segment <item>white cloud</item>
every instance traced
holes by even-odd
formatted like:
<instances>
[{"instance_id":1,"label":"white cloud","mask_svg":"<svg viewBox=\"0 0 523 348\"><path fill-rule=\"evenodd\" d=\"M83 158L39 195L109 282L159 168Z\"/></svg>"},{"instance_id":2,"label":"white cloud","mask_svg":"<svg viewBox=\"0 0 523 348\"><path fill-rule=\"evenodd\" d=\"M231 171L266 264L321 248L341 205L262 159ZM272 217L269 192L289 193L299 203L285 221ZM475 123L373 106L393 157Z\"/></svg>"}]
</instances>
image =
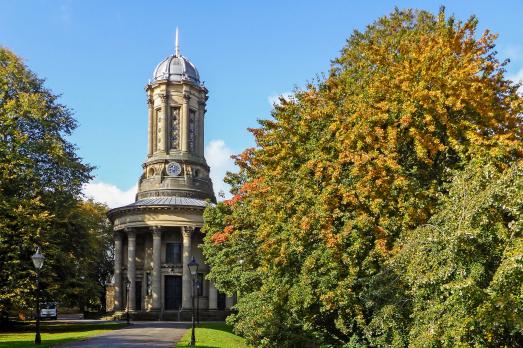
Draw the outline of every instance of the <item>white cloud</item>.
<instances>
[{"instance_id":1,"label":"white cloud","mask_svg":"<svg viewBox=\"0 0 523 348\"><path fill-rule=\"evenodd\" d=\"M135 196L138 188L137 184L125 191L121 190L116 186L112 184L101 182L91 182L84 185L83 190L84 195L88 198L92 198L93 200L98 202L107 204L111 208L113 208L129 204L135 201Z\"/></svg>"},{"instance_id":2,"label":"white cloud","mask_svg":"<svg viewBox=\"0 0 523 348\"><path fill-rule=\"evenodd\" d=\"M205 149L205 155L207 162L211 169L210 176L213 182L213 186L218 200L223 199L217 196L221 192L225 193L225 198L231 198L229 191L230 187L222 181L226 172L235 170L234 162L231 158L233 151L227 146L223 140L217 139L208 143ZM127 190L122 190L113 184L97 181L88 183L83 186L83 192L86 197L98 202L107 204L111 208L123 206L134 202L138 187L137 184Z\"/></svg>"},{"instance_id":3,"label":"white cloud","mask_svg":"<svg viewBox=\"0 0 523 348\"><path fill-rule=\"evenodd\" d=\"M292 92L282 92L284 93L276 94L272 95L268 97L268 101L271 106L279 105L280 101L279 100L280 97L282 97L286 100L289 100L293 94Z\"/></svg>"},{"instance_id":4,"label":"white cloud","mask_svg":"<svg viewBox=\"0 0 523 348\"><path fill-rule=\"evenodd\" d=\"M234 161L230 158L233 154L232 150L228 147L223 140L218 139L210 141L205 148L205 155L207 162L211 169L210 176L213 182L213 186L218 200L221 200L218 193L223 192L226 198L230 198L231 196L229 192L230 186L223 182L223 179L227 171L235 171Z\"/></svg>"},{"instance_id":5,"label":"white cloud","mask_svg":"<svg viewBox=\"0 0 523 348\"><path fill-rule=\"evenodd\" d=\"M521 68L513 75L508 75L508 78L514 82L517 83L523 83L523 68ZM523 95L523 86L521 86L518 91L520 95Z\"/></svg>"},{"instance_id":6,"label":"white cloud","mask_svg":"<svg viewBox=\"0 0 523 348\"><path fill-rule=\"evenodd\" d=\"M505 58L503 59L509 58L512 63L520 61L523 57L523 47L519 45L515 45L511 44L502 49L500 53L501 58Z\"/></svg>"}]
</instances>

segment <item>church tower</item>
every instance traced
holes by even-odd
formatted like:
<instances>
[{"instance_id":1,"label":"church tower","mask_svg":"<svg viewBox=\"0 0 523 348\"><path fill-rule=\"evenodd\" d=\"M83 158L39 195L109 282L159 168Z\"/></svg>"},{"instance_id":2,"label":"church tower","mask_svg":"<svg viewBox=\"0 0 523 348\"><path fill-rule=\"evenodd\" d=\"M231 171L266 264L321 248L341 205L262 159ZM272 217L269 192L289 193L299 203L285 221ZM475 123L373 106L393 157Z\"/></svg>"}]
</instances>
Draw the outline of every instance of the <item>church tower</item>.
<instances>
[{"instance_id":1,"label":"church tower","mask_svg":"<svg viewBox=\"0 0 523 348\"><path fill-rule=\"evenodd\" d=\"M216 202L207 164L204 155L204 124L208 91L200 80L197 69L187 58L180 54L177 29L175 53L160 62L154 70L152 79L145 87L148 106L147 130L148 138L147 154L139 180L135 203L109 210L108 216L114 225L114 247L115 256L113 284L109 288L111 292L107 297L113 300L108 306L109 310L120 311L127 307L134 317L188 320L192 309L191 292L195 291L198 298L197 304L204 319L222 320L233 303L233 299L219 293L211 282L204 278L209 270L199 246L204 240L200 230L203 225L203 210L208 205ZM187 265L194 259L199 263L195 290L192 286L192 278Z\"/></svg>"},{"instance_id":2,"label":"church tower","mask_svg":"<svg viewBox=\"0 0 523 348\"><path fill-rule=\"evenodd\" d=\"M190 197L199 199L215 201L212 185L209 175L209 170L204 157L204 121L206 109L207 90L200 81L198 72L193 64L185 57L181 55L179 49L177 32L176 48L175 54L168 57L158 64L153 73L153 79L146 87L148 106L148 146L147 159L143 166L144 170L139 182L137 199L156 197Z\"/></svg>"}]
</instances>

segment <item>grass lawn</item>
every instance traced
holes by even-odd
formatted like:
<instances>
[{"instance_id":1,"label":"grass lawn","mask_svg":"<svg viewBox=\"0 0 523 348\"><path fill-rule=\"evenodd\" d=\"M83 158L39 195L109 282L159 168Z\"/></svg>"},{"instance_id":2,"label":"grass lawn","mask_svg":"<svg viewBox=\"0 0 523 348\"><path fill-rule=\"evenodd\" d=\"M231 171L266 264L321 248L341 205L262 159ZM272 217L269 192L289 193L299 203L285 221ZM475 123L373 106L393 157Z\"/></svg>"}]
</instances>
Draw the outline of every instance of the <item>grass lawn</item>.
<instances>
[{"instance_id":1,"label":"grass lawn","mask_svg":"<svg viewBox=\"0 0 523 348\"><path fill-rule=\"evenodd\" d=\"M243 338L232 333L232 328L224 323L202 323L197 326L195 331L196 347L221 348L248 348ZM182 339L177 343L176 347L190 347L191 333L191 329L188 329Z\"/></svg>"},{"instance_id":2,"label":"grass lawn","mask_svg":"<svg viewBox=\"0 0 523 348\"><path fill-rule=\"evenodd\" d=\"M50 323L43 322L41 325L41 334L42 344L38 346L34 345L34 323L27 325L15 326L8 332L0 332L0 348L51 347L60 344L72 341L79 340L126 326L125 324L111 322L96 324L74 324L50 322Z\"/></svg>"}]
</instances>

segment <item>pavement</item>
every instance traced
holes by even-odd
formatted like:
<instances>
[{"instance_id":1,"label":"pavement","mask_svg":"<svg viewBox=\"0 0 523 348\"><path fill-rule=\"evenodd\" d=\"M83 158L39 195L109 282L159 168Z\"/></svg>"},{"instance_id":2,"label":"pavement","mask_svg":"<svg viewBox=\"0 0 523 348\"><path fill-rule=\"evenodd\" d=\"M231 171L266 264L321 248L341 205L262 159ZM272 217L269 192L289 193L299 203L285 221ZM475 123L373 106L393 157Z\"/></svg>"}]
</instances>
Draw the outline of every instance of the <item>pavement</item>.
<instances>
[{"instance_id":1,"label":"pavement","mask_svg":"<svg viewBox=\"0 0 523 348\"><path fill-rule=\"evenodd\" d=\"M58 315L58 320L82 320L83 318L83 314L79 313L65 314L63 314L59 312Z\"/></svg>"},{"instance_id":2,"label":"pavement","mask_svg":"<svg viewBox=\"0 0 523 348\"><path fill-rule=\"evenodd\" d=\"M126 348L143 347L147 346L152 347L168 347L172 348L190 326L190 323L151 321L141 322L135 320L130 326L115 330L80 341L77 341L56 346L62 348L97 348L122 347Z\"/></svg>"}]
</instances>

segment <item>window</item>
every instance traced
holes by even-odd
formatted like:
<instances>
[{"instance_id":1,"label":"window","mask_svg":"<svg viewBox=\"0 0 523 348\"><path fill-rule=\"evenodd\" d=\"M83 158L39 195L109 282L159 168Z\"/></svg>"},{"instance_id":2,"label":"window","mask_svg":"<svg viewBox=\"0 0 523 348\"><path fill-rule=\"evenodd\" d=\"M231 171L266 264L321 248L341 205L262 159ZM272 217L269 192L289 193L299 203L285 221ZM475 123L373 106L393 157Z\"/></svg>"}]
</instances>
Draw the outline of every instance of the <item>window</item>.
<instances>
[{"instance_id":1,"label":"window","mask_svg":"<svg viewBox=\"0 0 523 348\"><path fill-rule=\"evenodd\" d=\"M170 126L171 134L171 148L174 149L178 149L179 145L179 108L171 108L171 128Z\"/></svg>"},{"instance_id":2,"label":"window","mask_svg":"<svg viewBox=\"0 0 523 348\"><path fill-rule=\"evenodd\" d=\"M157 137L156 135L157 141L156 140L157 145L157 149L161 149L162 130L161 127L162 119L159 108L157 111L156 109L156 115L157 125L156 123Z\"/></svg>"},{"instance_id":3,"label":"window","mask_svg":"<svg viewBox=\"0 0 523 348\"><path fill-rule=\"evenodd\" d=\"M198 273L197 276L196 284L197 286L197 295L199 296L203 296L204 277L204 274L202 273Z\"/></svg>"},{"instance_id":4,"label":"window","mask_svg":"<svg viewBox=\"0 0 523 348\"><path fill-rule=\"evenodd\" d=\"M166 263L175 264L179 264L181 263L182 251L182 245L179 243L167 243L166 246Z\"/></svg>"},{"instance_id":5,"label":"window","mask_svg":"<svg viewBox=\"0 0 523 348\"><path fill-rule=\"evenodd\" d=\"M226 308L226 294L221 292L218 292L217 305L218 309L221 310L225 310Z\"/></svg>"},{"instance_id":6,"label":"window","mask_svg":"<svg viewBox=\"0 0 523 348\"><path fill-rule=\"evenodd\" d=\"M194 110L190 110L189 115L189 128L188 141L188 145L189 151L193 152L195 148L195 114L196 114Z\"/></svg>"},{"instance_id":7,"label":"window","mask_svg":"<svg viewBox=\"0 0 523 348\"><path fill-rule=\"evenodd\" d=\"M152 293L152 279L151 274L152 273L148 272L146 274L146 292L149 297Z\"/></svg>"}]
</instances>

